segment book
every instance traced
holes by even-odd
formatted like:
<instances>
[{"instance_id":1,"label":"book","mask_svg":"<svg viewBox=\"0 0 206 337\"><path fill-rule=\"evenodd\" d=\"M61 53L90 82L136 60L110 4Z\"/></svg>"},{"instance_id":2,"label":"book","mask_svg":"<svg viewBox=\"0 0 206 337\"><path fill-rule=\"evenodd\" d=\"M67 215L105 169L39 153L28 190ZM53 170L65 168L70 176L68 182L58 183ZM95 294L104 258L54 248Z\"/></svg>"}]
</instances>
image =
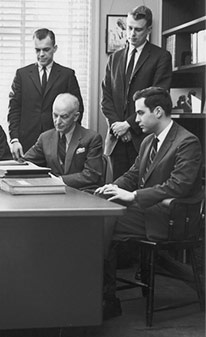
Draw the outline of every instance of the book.
<instances>
[{"instance_id":1,"label":"book","mask_svg":"<svg viewBox=\"0 0 206 337\"><path fill-rule=\"evenodd\" d=\"M14 195L29 194L53 194L66 193L66 187L64 183L58 178L52 175L47 175L49 176L45 178L39 177L41 178L5 178L1 179L0 183L0 187L2 190Z\"/></svg>"},{"instance_id":2,"label":"book","mask_svg":"<svg viewBox=\"0 0 206 337\"><path fill-rule=\"evenodd\" d=\"M52 170L50 168L46 167L41 167L34 164L30 162L20 162L13 160L7 160L5 161L0 161L0 178L7 177L25 177L29 178L42 177L48 177L48 173Z\"/></svg>"}]
</instances>

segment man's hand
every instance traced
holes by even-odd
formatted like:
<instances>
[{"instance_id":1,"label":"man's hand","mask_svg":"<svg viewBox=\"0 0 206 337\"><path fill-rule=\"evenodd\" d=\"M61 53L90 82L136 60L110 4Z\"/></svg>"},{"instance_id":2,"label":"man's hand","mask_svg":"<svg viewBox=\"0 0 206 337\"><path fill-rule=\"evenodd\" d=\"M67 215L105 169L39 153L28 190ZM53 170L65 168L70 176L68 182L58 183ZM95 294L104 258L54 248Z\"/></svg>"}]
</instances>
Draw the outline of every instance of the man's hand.
<instances>
[{"instance_id":1,"label":"man's hand","mask_svg":"<svg viewBox=\"0 0 206 337\"><path fill-rule=\"evenodd\" d=\"M117 121L119 122L115 122L111 125L111 129L114 135L114 136L118 138L122 136L129 130L130 126L128 122L126 121L121 122Z\"/></svg>"},{"instance_id":2,"label":"man's hand","mask_svg":"<svg viewBox=\"0 0 206 337\"><path fill-rule=\"evenodd\" d=\"M18 160L22 158L23 156L24 158L24 155L22 147L20 143L21 142L16 141L15 142L11 144L11 152L14 160Z\"/></svg>"},{"instance_id":3,"label":"man's hand","mask_svg":"<svg viewBox=\"0 0 206 337\"><path fill-rule=\"evenodd\" d=\"M131 141L132 138L131 133L132 132L128 131L122 136L121 137L122 142L127 142Z\"/></svg>"},{"instance_id":4,"label":"man's hand","mask_svg":"<svg viewBox=\"0 0 206 337\"><path fill-rule=\"evenodd\" d=\"M135 197L134 193L133 192L129 192L125 190L120 188L116 185L111 184L107 184L102 187L98 188L95 192L96 195L101 194L99 195L103 194L105 197L109 196L108 200L111 201L117 200L118 199L125 202L130 203L134 201Z\"/></svg>"}]
</instances>

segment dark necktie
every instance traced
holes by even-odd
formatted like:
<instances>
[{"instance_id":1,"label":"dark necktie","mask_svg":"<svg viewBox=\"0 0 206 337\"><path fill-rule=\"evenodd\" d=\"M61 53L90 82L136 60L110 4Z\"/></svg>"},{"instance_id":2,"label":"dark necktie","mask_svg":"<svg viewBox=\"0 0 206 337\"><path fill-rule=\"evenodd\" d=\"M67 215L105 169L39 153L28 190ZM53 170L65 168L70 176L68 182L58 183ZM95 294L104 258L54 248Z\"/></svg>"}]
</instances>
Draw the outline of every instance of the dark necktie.
<instances>
[{"instance_id":1,"label":"dark necktie","mask_svg":"<svg viewBox=\"0 0 206 337\"><path fill-rule=\"evenodd\" d=\"M152 143L150 151L146 165L144 177L143 175L142 179L143 185L145 181L145 175L148 171L154 159L157 152L157 145L159 141L160 140L156 137L154 137Z\"/></svg>"},{"instance_id":2,"label":"dark necktie","mask_svg":"<svg viewBox=\"0 0 206 337\"><path fill-rule=\"evenodd\" d=\"M42 96L44 93L46 88L47 82L47 77L46 68L47 67L43 66L43 70L42 83Z\"/></svg>"},{"instance_id":3,"label":"dark necktie","mask_svg":"<svg viewBox=\"0 0 206 337\"><path fill-rule=\"evenodd\" d=\"M65 134L62 134L62 137L60 134L59 137L58 147L58 151L59 159L60 157L62 163L64 164L65 160L66 150L66 138Z\"/></svg>"},{"instance_id":4,"label":"dark necktie","mask_svg":"<svg viewBox=\"0 0 206 337\"><path fill-rule=\"evenodd\" d=\"M126 71L125 80L125 88L126 90L130 81L134 66L135 53L137 52L136 48L134 48L132 52L130 60Z\"/></svg>"}]
</instances>

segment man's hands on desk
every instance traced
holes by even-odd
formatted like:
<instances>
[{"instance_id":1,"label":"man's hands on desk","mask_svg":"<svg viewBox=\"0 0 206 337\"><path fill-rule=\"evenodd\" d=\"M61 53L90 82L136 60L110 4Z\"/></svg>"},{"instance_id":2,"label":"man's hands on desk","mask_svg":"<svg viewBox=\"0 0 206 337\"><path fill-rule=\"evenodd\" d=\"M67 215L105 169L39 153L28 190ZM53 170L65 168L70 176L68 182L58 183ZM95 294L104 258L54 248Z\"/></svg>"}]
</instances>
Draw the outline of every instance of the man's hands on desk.
<instances>
[{"instance_id":1,"label":"man's hands on desk","mask_svg":"<svg viewBox=\"0 0 206 337\"><path fill-rule=\"evenodd\" d=\"M112 184L107 184L97 189L96 188L95 195L104 196L107 200L112 201L120 200L125 202L128 203L132 203L135 199L135 192L130 192L120 188L116 185Z\"/></svg>"}]
</instances>

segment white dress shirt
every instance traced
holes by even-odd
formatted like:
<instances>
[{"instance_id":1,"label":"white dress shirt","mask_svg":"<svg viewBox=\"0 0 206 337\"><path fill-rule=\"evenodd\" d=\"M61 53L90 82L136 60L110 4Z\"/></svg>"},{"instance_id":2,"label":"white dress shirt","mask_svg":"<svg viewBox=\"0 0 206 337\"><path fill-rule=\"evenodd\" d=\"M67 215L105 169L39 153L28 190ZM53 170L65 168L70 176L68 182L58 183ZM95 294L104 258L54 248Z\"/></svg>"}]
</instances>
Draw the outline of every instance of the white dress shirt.
<instances>
[{"instance_id":1,"label":"white dress shirt","mask_svg":"<svg viewBox=\"0 0 206 337\"><path fill-rule=\"evenodd\" d=\"M158 152L160 148L167 135L173 124L173 120L171 120L171 121L165 129L158 135L157 136L158 140L159 140L157 144L157 150Z\"/></svg>"},{"instance_id":2,"label":"white dress shirt","mask_svg":"<svg viewBox=\"0 0 206 337\"><path fill-rule=\"evenodd\" d=\"M147 42L146 40L142 45L136 48L137 52L135 54L134 65L133 70L135 67L137 62L144 47ZM134 47L130 44L128 52L127 61L126 70L127 68L129 63Z\"/></svg>"},{"instance_id":3,"label":"white dress shirt","mask_svg":"<svg viewBox=\"0 0 206 337\"><path fill-rule=\"evenodd\" d=\"M42 77L44 72L43 67L44 66L41 66L38 62L38 68L40 80L40 81L42 85ZM48 81L51 70L53 64L53 60L49 65L46 66L47 81Z\"/></svg>"}]
</instances>

